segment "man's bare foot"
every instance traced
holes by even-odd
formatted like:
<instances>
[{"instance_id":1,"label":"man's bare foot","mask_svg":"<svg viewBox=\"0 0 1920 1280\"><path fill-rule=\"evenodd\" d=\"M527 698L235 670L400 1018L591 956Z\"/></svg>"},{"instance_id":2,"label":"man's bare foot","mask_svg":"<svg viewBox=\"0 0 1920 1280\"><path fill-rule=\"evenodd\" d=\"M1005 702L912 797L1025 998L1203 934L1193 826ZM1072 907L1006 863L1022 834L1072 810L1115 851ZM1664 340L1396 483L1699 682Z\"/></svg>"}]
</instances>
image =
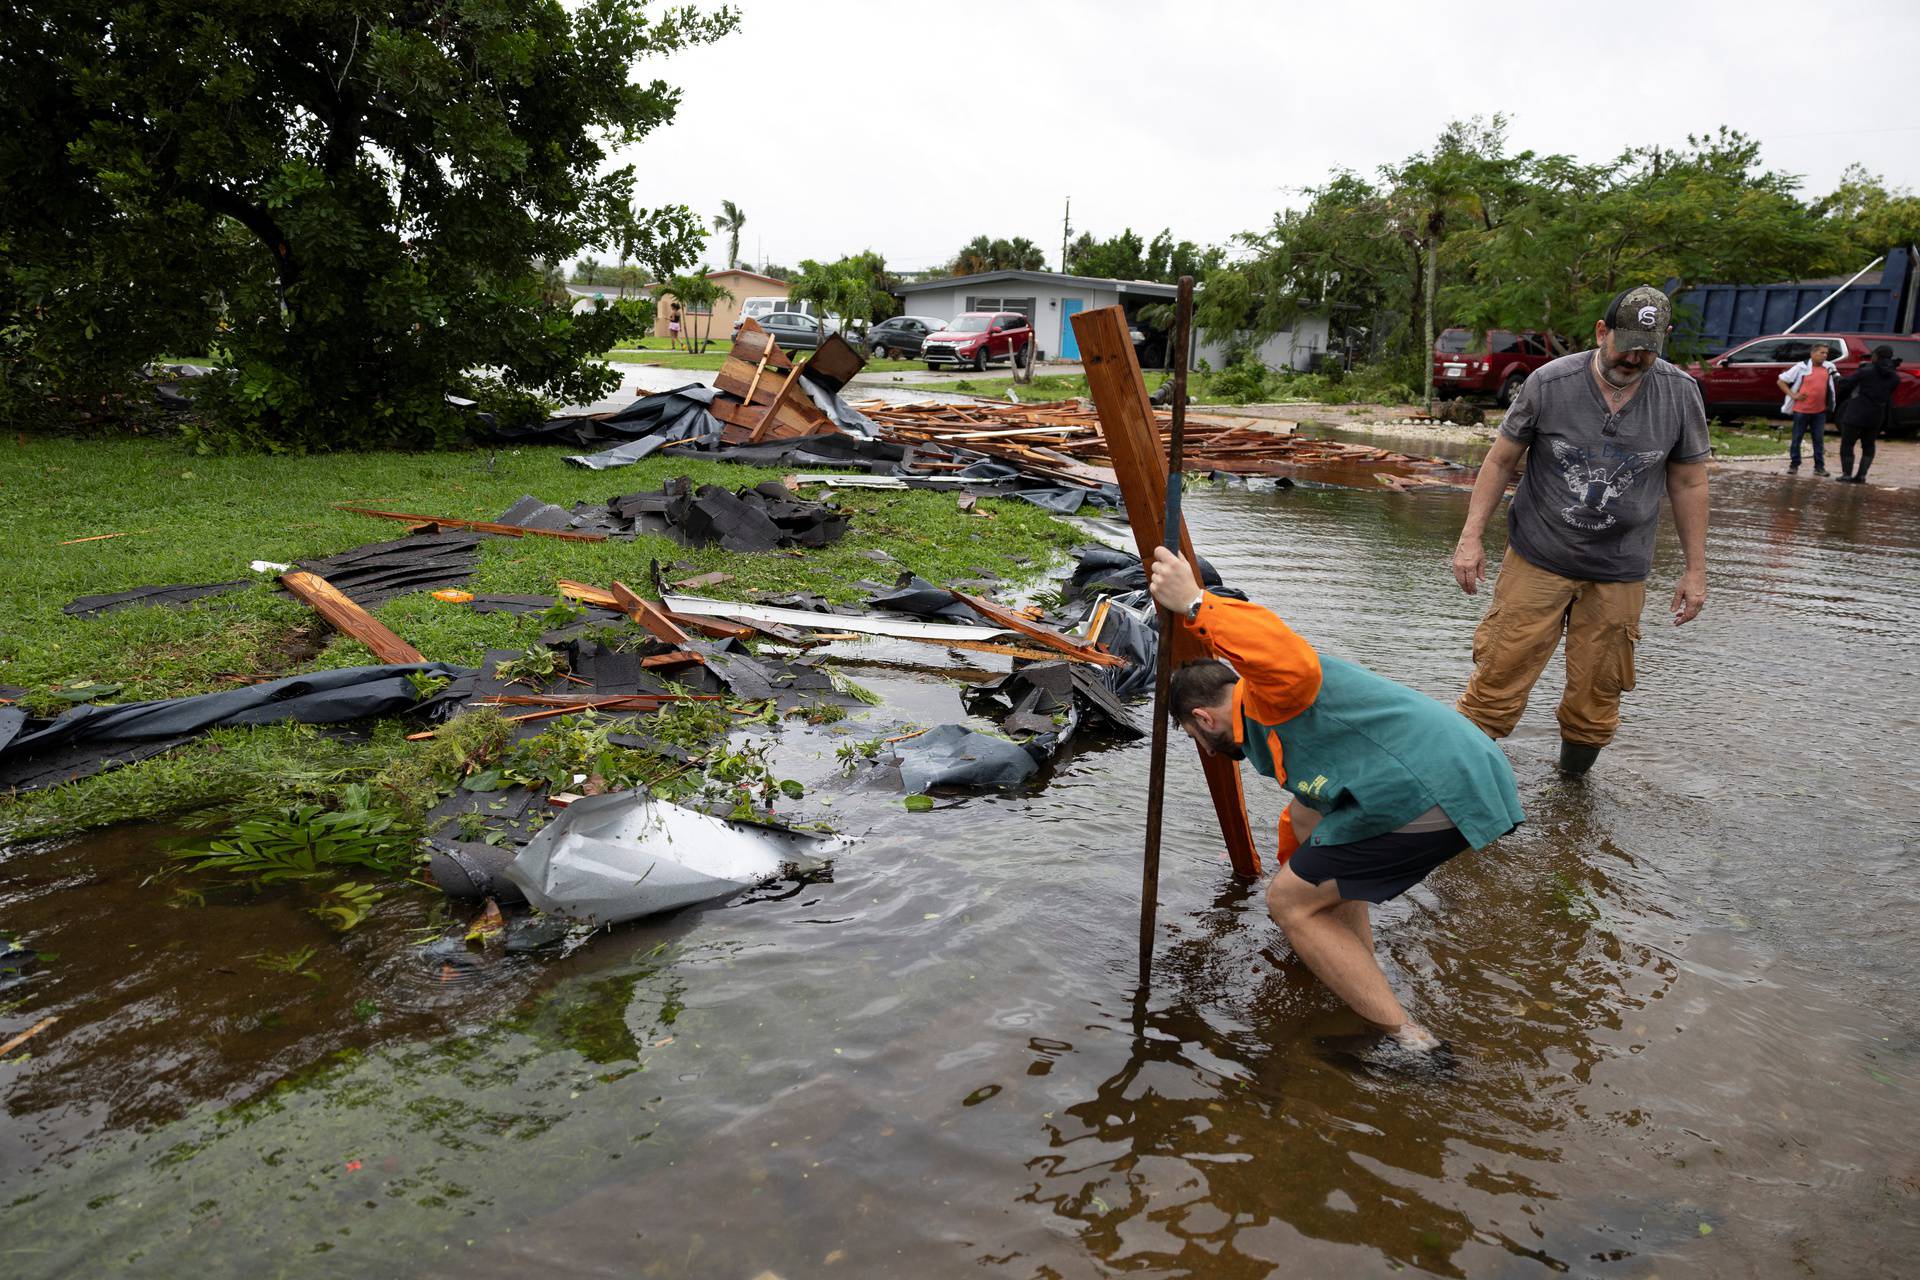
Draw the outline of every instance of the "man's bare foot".
<instances>
[{"instance_id":1,"label":"man's bare foot","mask_svg":"<svg viewBox=\"0 0 1920 1280\"><path fill-rule=\"evenodd\" d=\"M1441 1043L1432 1033L1410 1020L1388 1034L1400 1047L1423 1053L1432 1051L1440 1047Z\"/></svg>"}]
</instances>

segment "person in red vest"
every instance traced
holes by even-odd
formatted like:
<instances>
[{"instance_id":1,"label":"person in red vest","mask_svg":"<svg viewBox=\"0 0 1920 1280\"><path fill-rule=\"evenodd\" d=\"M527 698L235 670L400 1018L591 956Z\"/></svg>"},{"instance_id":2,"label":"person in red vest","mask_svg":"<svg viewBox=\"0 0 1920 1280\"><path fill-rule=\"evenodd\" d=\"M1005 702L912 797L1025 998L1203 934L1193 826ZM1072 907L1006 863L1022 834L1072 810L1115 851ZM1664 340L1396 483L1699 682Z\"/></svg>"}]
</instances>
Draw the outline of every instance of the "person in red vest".
<instances>
[{"instance_id":1,"label":"person in red vest","mask_svg":"<svg viewBox=\"0 0 1920 1280\"><path fill-rule=\"evenodd\" d=\"M1790 367L1776 382L1785 398L1780 411L1792 414L1789 473L1797 471L1801 464L1801 443L1804 435L1811 433L1815 476L1829 475L1824 463L1824 431L1828 416L1834 405L1837 368L1828 358L1830 349L1823 343L1814 343L1807 358Z\"/></svg>"}]
</instances>

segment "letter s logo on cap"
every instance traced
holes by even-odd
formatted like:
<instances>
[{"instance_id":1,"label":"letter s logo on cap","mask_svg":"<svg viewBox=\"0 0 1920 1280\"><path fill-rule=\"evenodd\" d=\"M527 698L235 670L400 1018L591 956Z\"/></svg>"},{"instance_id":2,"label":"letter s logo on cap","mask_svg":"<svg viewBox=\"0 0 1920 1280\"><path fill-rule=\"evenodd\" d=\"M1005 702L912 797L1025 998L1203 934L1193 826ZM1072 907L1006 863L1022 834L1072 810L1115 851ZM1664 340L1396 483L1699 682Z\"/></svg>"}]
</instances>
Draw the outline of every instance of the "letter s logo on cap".
<instances>
[{"instance_id":1,"label":"letter s logo on cap","mask_svg":"<svg viewBox=\"0 0 1920 1280\"><path fill-rule=\"evenodd\" d=\"M1640 327L1644 329L1651 329L1656 325L1659 313L1656 306L1650 304L1640 308L1637 314Z\"/></svg>"}]
</instances>

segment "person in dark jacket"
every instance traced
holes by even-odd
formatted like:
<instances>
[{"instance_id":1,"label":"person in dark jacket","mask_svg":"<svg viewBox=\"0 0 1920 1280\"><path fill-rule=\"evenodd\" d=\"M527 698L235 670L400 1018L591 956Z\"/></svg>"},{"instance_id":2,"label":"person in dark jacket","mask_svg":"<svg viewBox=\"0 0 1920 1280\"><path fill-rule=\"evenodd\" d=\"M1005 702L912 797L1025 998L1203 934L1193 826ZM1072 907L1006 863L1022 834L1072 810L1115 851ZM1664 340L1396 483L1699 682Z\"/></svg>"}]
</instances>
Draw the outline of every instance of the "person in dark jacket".
<instances>
[{"instance_id":1,"label":"person in dark jacket","mask_svg":"<svg viewBox=\"0 0 1920 1280\"><path fill-rule=\"evenodd\" d=\"M1893 393L1898 381L1897 368L1902 362L1894 356L1890 347L1884 344L1875 348L1872 359L1838 383L1838 393L1842 400L1838 415L1841 437L1840 454L1842 471L1837 478L1842 483L1863 484L1876 452L1877 431L1890 420ZM1860 451L1860 463L1856 473L1853 463L1856 443Z\"/></svg>"}]
</instances>

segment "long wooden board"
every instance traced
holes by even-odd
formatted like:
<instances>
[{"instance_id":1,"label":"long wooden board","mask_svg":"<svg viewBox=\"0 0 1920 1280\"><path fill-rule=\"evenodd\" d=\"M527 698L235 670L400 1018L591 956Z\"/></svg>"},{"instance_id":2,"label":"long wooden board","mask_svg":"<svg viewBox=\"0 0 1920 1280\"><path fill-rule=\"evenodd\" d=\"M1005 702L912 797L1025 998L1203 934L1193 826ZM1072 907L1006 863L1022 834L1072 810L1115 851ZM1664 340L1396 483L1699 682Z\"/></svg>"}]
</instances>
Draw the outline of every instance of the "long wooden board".
<instances>
[{"instance_id":1,"label":"long wooden board","mask_svg":"<svg viewBox=\"0 0 1920 1280\"><path fill-rule=\"evenodd\" d=\"M365 516L381 518L510 536L539 536L574 541L597 542L606 540L606 534L565 530L550 530L490 522L337 505L335 509Z\"/></svg>"},{"instance_id":2,"label":"long wooden board","mask_svg":"<svg viewBox=\"0 0 1920 1280\"><path fill-rule=\"evenodd\" d=\"M338 631L366 645L384 664L418 664L427 661L422 654L404 641L322 577L307 571L292 571L281 576L280 580L289 592L310 606Z\"/></svg>"},{"instance_id":3,"label":"long wooden board","mask_svg":"<svg viewBox=\"0 0 1920 1280\"><path fill-rule=\"evenodd\" d=\"M1156 419L1131 342L1123 308L1114 306L1080 312L1071 319L1100 425L1123 494L1129 521L1143 563L1150 563L1154 549L1160 545L1166 521L1165 498L1169 470ZM1260 873L1260 861L1249 825L1237 762L1201 751L1201 761L1234 873L1251 878ZM1174 627L1170 640L1176 665L1208 656L1199 640L1183 627ZM1181 548L1198 575L1197 558L1183 519L1181 526Z\"/></svg>"},{"instance_id":4,"label":"long wooden board","mask_svg":"<svg viewBox=\"0 0 1920 1280\"><path fill-rule=\"evenodd\" d=\"M1072 640L985 599L949 587L950 594L957 600L967 605L988 622L1036 641L1070 660L1105 666L1125 666L1124 659Z\"/></svg>"}]
</instances>

